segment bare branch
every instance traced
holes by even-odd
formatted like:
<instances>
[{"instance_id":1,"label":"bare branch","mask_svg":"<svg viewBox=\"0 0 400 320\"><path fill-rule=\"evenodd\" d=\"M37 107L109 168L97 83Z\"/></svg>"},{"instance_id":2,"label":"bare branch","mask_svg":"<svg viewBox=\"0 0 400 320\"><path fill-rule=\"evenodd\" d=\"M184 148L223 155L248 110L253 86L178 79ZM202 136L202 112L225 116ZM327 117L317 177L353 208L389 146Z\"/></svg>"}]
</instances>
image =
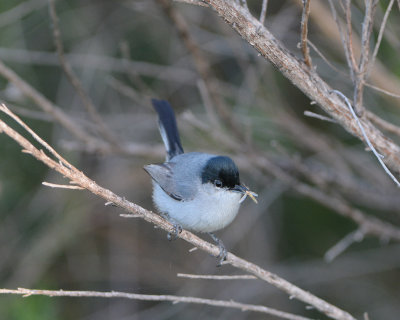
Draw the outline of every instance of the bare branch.
<instances>
[{"instance_id":1,"label":"bare branch","mask_svg":"<svg viewBox=\"0 0 400 320\"><path fill-rule=\"evenodd\" d=\"M116 72L129 75L140 75L152 77L166 81L171 81L179 83L185 83L196 78L195 72L179 66L168 66L142 61L133 61L122 58L118 58L97 54L89 54L69 53L64 55L66 59L70 64L79 68L93 68L97 70L104 70L108 72ZM57 54L45 51L36 51L20 49L15 49L0 47L0 55L3 60L24 64L54 65L59 66L59 60Z\"/></svg>"},{"instance_id":2,"label":"bare branch","mask_svg":"<svg viewBox=\"0 0 400 320\"><path fill-rule=\"evenodd\" d=\"M311 58L309 54L309 49L307 45L308 27L308 20L310 12L310 0L302 0L303 2L303 8L301 22L301 45L304 61L307 66L311 68L312 67L312 63Z\"/></svg>"},{"instance_id":3,"label":"bare branch","mask_svg":"<svg viewBox=\"0 0 400 320\"><path fill-rule=\"evenodd\" d=\"M0 120L0 132L3 132L15 141L24 149L28 151L34 157L56 171L60 173L74 183L101 197L105 200L113 203L117 206L135 215L141 215L144 220L151 223L168 232L173 232L174 226L160 216L137 205L128 201L124 198L118 196L109 190L100 186L86 176L80 171L71 165L67 166L62 159L58 162L54 161L43 152L32 145L29 141L7 125L4 121ZM293 297L313 306L318 310L334 319L341 320L355 320L355 318L348 313L329 303L296 286L274 274L250 262L240 258L231 253L227 253L226 263L254 275L260 279L265 281L273 285ZM190 243L198 248L211 254L214 256L218 256L220 252L218 246L213 245L201 239L189 231L184 230L177 236ZM0 110L4 112L10 112L4 104L0 106Z\"/></svg>"},{"instance_id":4,"label":"bare branch","mask_svg":"<svg viewBox=\"0 0 400 320\"><path fill-rule=\"evenodd\" d=\"M286 184L293 187L298 193L308 197L346 217L351 219L359 225L359 227L363 229L366 234L374 235L380 237L382 236L388 238L400 240L400 229L387 222L384 222L374 217L370 217L360 210L351 206L336 193L334 192L327 193L327 192L304 183L292 176L270 161L266 155L260 155L256 157L252 155L251 160L254 165L261 169L268 171L268 173L274 176Z\"/></svg>"},{"instance_id":5,"label":"bare branch","mask_svg":"<svg viewBox=\"0 0 400 320\"><path fill-rule=\"evenodd\" d=\"M375 46L372 56L371 60L367 68L366 74L366 78L368 75L371 71L375 63L375 62L377 55L383 36L386 24L393 5L395 0L391 0L386 10L383 18L382 21L377 40Z\"/></svg>"},{"instance_id":6,"label":"bare branch","mask_svg":"<svg viewBox=\"0 0 400 320\"><path fill-rule=\"evenodd\" d=\"M0 107L0 111L1 111L9 116L15 121L23 128L38 142L44 147L58 160L61 165L61 163L65 166L70 168L73 166L68 162L60 155L46 142L42 139L28 126L17 116L13 113L3 104L1 104ZM29 153L31 151L28 149L24 149Z\"/></svg>"},{"instance_id":7,"label":"bare branch","mask_svg":"<svg viewBox=\"0 0 400 320\"><path fill-rule=\"evenodd\" d=\"M268 1L269 0L262 0L262 6L260 14L260 16L259 20L262 25L264 25L265 20L267 11Z\"/></svg>"},{"instance_id":8,"label":"bare branch","mask_svg":"<svg viewBox=\"0 0 400 320\"><path fill-rule=\"evenodd\" d=\"M202 1L200 0L172 0L179 3L180 1L180 3L184 3L194 5L206 7L208 7L208 5Z\"/></svg>"},{"instance_id":9,"label":"bare branch","mask_svg":"<svg viewBox=\"0 0 400 320\"><path fill-rule=\"evenodd\" d=\"M220 117L233 128L232 132L238 137L242 137L243 133L238 124L237 126L235 119L223 100L220 96L213 72L206 57L200 47L195 41L191 35L187 24L184 18L171 4L169 0L156 0L161 6L166 14L174 25L183 43L192 57L197 71L204 82L210 95L210 97L217 112ZM242 5L241 9L248 13L247 2L242 0Z\"/></svg>"},{"instance_id":10,"label":"bare branch","mask_svg":"<svg viewBox=\"0 0 400 320\"><path fill-rule=\"evenodd\" d=\"M380 118L373 113L368 111L367 113L366 111L366 117L372 121L374 123L383 129L387 131L397 135L400 136L400 127L396 126L385 120Z\"/></svg>"},{"instance_id":11,"label":"bare branch","mask_svg":"<svg viewBox=\"0 0 400 320\"><path fill-rule=\"evenodd\" d=\"M91 291L80 291L58 290L40 290L34 289L18 288L17 290L5 289L0 289L0 294L9 294L22 295L24 298L32 296L64 297L85 297L108 298L120 298L133 300L150 301L165 301L175 303L189 303L237 309L244 311L250 311L263 313L275 316L282 319L295 320L312 320L309 318L303 317L260 305L254 305L241 303L233 301L208 299L186 296L162 295L157 295L139 294L114 291L109 292Z\"/></svg>"},{"instance_id":12,"label":"bare branch","mask_svg":"<svg viewBox=\"0 0 400 320\"><path fill-rule=\"evenodd\" d=\"M340 91L334 90L332 91L334 92L340 96L345 100L347 105L362 133L365 141L370 149L374 154L385 171L398 187L400 187L400 183L394 176L386 166L382 160L382 155L377 153L376 149L375 148L372 144L364 129L364 128L359 119L355 113L349 101L346 96L343 95Z\"/></svg>"},{"instance_id":13,"label":"bare branch","mask_svg":"<svg viewBox=\"0 0 400 320\"><path fill-rule=\"evenodd\" d=\"M328 0L329 2L330 8L332 15L333 18L336 23L337 27L339 31L340 37L344 51L347 63L350 70L350 71L353 70L350 56L348 48L348 42L345 40L347 39L345 35L343 30L342 25L339 20L335 6L332 0ZM351 76L353 79L353 75L351 72Z\"/></svg>"},{"instance_id":14,"label":"bare branch","mask_svg":"<svg viewBox=\"0 0 400 320\"><path fill-rule=\"evenodd\" d=\"M322 59L327 65L337 72L343 74L343 75L347 75L346 73L340 70L333 65L322 53L308 38L307 42L310 46Z\"/></svg>"},{"instance_id":15,"label":"bare branch","mask_svg":"<svg viewBox=\"0 0 400 320\"><path fill-rule=\"evenodd\" d=\"M10 9L0 14L0 28L3 28L8 25L23 18L26 15L35 10L38 10L40 7L45 5L46 1L47 0L30 0L28 1L24 1Z\"/></svg>"},{"instance_id":16,"label":"bare branch","mask_svg":"<svg viewBox=\"0 0 400 320\"><path fill-rule=\"evenodd\" d=\"M326 252L324 256L325 261L330 262L331 262L338 256L346 250L349 246L355 242L359 242L363 239L365 234L362 229L358 229L346 235L342 240L341 240Z\"/></svg>"},{"instance_id":17,"label":"bare branch","mask_svg":"<svg viewBox=\"0 0 400 320\"><path fill-rule=\"evenodd\" d=\"M353 100L355 109L358 115L361 116L363 111L363 92L364 84L367 74L369 63L370 42L373 24L373 20L378 2L378 0L366 0L366 6L364 19L362 28L361 47L360 61L357 69L355 69L354 88L354 96Z\"/></svg>"},{"instance_id":18,"label":"bare branch","mask_svg":"<svg viewBox=\"0 0 400 320\"><path fill-rule=\"evenodd\" d=\"M55 183L42 182L42 186L43 185L53 188L71 189L79 190L83 190L85 189L79 186L69 185L53 184Z\"/></svg>"},{"instance_id":19,"label":"bare branch","mask_svg":"<svg viewBox=\"0 0 400 320\"><path fill-rule=\"evenodd\" d=\"M253 280L257 279L257 277L250 275L207 275L187 274L179 273L178 272L177 277L183 278L194 279L219 280Z\"/></svg>"},{"instance_id":20,"label":"bare branch","mask_svg":"<svg viewBox=\"0 0 400 320\"><path fill-rule=\"evenodd\" d=\"M354 52L353 47L353 38L351 12L351 0L346 0L346 4L344 8L346 19L346 28L347 26L346 40L345 45L346 43L346 48L344 48L348 51L348 55L350 59L349 64L354 78L355 75L358 71L358 67L356 61Z\"/></svg>"},{"instance_id":21,"label":"bare branch","mask_svg":"<svg viewBox=\"0 0 400 320\"><path fill-rule=\"evenodd\" d=\"M67 60L65 59L63 41L62 43L61 33L59 25L59 20L56 11L54 0L49 0L49 11L52 23L53 23L53 37L61 67L71 84L74 88L78 94L81 99L86 110L91 118L97 126L96 127L103 137L113 144L118 145L118 141L115 136L111 131L98 113L96 108L93 103L91 99L85 91L79 79L75 74Z\"/></svg>"},{"instance_id":22,"label":"bare branch","mask_svg":"<svg viewBox=\"0 0 400 320\"><path fill-rule=\"evenodd\" d=\"M372 89L383 93L389 96L396 98L400 98L400 94L396 94L392 92L386 90L371 84L367 83L365 83L365 87L366 86Z\"/></svg>"},{"instance_id":23,"label":"bare branch","mask_svg":"<svg viewBox=\"0 0 400 320\"><path fill-rule=\"evenodd\" d=\"M332 41L331 47L334 51L338 51L337 48L345 48L343 31L344 27L342 22L339 18L331 0L328 0L330 5L330 10L325 6L323 1L313 1L313 9L310 13L310 16L316 25L321 35L328 38ZM369 74L370 81L374 83L377 86L388 92L396 93L400 87L400 82L398 78L392 75L392 74L382 62L377 59L373 70L375 71ZM362 50L360 45L361 41L357 36L357 34L353 34L354 51L358 53ZM298 6L302 6L301 1L294 1ZM395 102L398 108L400 106L400 100ZM312 47L310 40L308 44ZM338 3L340 1L334 1L334 3ZM387 100L386 96L383 97ZM348 61L346 56L346 62ZM350 70L350 65L348 65Z\"/></svg>"},{"instance_id":24,"label":"bare branch","mask_svg":"<svg viewBox=\"0 0 400 320\"><path fill-rule=\"evenodd\" d=\"M317 102L322 108L326 112L339 122L346 130L363 140L363 134L358 125L355 124L352 116L344 102L335 95L330 94L331 90L328 85L316 74L309 71L305 64L295 59L291 53L265 28L259 29L260 23L249 14L234 3L226 0L204 0L208 3L224 18L224 20L258 51L263 56L279 69L279 71L308 96L312 100ZM366 119L360 119L368 136L374 143L378 152L385 156L384 161L393 169L400 172L400 147L386 137Z\"/></svg>"},{"instance_id":25,"label":"bare branch","mask_svg":"<svg viewBox=\"0 0 400 320\"><path fill-rule=\"evenodd\" d=\"M80 127L76 125L76 123L58 107L56 106L44 96L22 79L12 70L10 69L0 60L0 74L9 81L13 83L25 95L34 101L42 110L50 115L71 133L75 137L91 146L98 145L98 142Z\"/></svg>"},{"instance_id":26,"label":"bare branch","mask_svg":"<svg viewBox=\"0 0 400 320\"><path fill-rule=\"evenodd\" d=\"M319 114L309 111L305 110L307 111L304 111L304 115L310 117L334 123L336 123L338 122L333 119Z\"/></svg>"}]
</instances>

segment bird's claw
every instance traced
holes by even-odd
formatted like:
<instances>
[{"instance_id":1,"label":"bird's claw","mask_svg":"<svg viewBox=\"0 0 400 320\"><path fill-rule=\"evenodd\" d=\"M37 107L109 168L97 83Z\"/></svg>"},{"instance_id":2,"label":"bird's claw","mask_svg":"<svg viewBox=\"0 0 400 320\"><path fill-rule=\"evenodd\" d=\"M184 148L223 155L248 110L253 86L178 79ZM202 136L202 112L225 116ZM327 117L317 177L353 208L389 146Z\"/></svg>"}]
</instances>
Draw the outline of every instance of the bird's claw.
<instances>
[{"instance_id":1,"label":"bird's claw","mask_svg":"<svg viewBox=\"0 0 400 320\"><path fill-rule=\"evenodd\" d=\"M218 267L222 266L222 264L226 259L227 255L227 251L222 241L212 233L209 233L209 234L214 241L218 247L220 251L218 255L215 257L218 259L217 266Z\"/></svg>"},{"instance_id":2,"label":"bird's claw","mask_svg":"<svg viewBox=\"0 0 400 320\"><path fill-rule=\"evenodd\" d=\"M223 246L225 245L218 245L220 252L216 258L218 259L217 266L217 267L221 267L223 262L226 260L227 255L227 251L225 247Z\"/></svg>"},{"instance_id":3,"label":"bird's claw","mask_svg":"<svg viewBox=\"0 0 400 320\"><path fill-rule=\"evenodd\" d=\"M168 240L171 241L175 240L179 237L178 236L182 231L183 230L181 225L174 223L173 226L173 230L172 232L168 232L167 237Z\"/></svg>"}]
</instances>

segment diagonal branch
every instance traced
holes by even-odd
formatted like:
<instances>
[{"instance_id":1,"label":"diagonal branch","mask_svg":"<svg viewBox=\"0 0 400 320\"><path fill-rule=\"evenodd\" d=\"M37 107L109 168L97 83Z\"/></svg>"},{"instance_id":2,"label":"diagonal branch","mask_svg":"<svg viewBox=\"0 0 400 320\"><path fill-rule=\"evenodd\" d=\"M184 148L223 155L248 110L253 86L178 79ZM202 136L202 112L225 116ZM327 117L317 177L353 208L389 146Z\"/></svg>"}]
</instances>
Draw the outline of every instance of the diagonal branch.
<instances>
[{"instance_id":1,"label":"diagonal branch","mask_svg":"<svg viewBox=\"0 0 400 320\"><path fill-rule=\"evenodd\" d=\"M9 68L0 60L0 75L1 75L20 89L22 93L31 99L45 112L50 115L69 131L73 136L89 145L96 145L98 144L93 137L89 135L86 131L76 124L62 109L55 105L49 100L25 81L17 75L14 71Z\"/></svg>"},{"instance_id":2,"label":"diagonal branch","mask_svg":"<svg viewBox=\"0 0 400 320\"><path fill-rule=\"evenodd\" d=\"M138 215L146 221L151 223L168 232L173 232L173 225L158 215L139 206L115 194L111 191L99 185L61 157L57 157L57 161L53 160L42 150L40 150L34 146L25 138L13 129L7 125L4 121L0 120L0 132L3 132L15 141L28 153L54 170L58 172L75 184L110 202L134 215ZM355 318L348 313L333 305L296 286L274 274L248 261L238 257L231 253L227 253L226 263L254 275L260 279L265 281L285 292L292 297L311 305L321 312L334 319L341 320L355 320ZM201 239L189 231L183 230L178 236L182 239L190 243L198 248L215 256L219 254L219 248ZM33 137L48 150L47 144L35 134ZM0 111L8 114L12 114L4 104L0 106ZM17 116L13 114L13 119L17 118L22 122ZM53 155L58 153L54 150Z\"/></svg>"},{"instance_id":3,"label":"diagonal branch","mask_svg":"<svg viewBox=\"0 0 400 320\"><path fill-rule=\"evenodd\" d=\"M207 3L245 40L249 43L264 57L269 61L286 77L297 87L313 101L319 104L321 108L325 111L349 132L364 142L363 135L345 104L335 94L331 94L332 90L326 82L322 80L319 76L291 54L268 30L261 25L257 19L253 17L234 2L225 0L203 0ZM361 121L367 135L378 152L384 156L384 162L396 172L400 172L400 148L395 143L385 136L367 119L363 118Z\"/></svg>"}]
</instances>

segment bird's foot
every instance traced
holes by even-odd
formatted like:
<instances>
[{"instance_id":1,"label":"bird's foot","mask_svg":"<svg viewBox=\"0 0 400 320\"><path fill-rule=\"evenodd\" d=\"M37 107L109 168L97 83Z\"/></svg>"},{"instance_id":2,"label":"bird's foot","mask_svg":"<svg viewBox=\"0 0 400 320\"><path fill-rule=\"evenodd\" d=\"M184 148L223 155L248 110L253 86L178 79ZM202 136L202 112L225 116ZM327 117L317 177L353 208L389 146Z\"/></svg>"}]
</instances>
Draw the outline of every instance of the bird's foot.
<instances>
[{"instance_id":1,"label":"bird's foot","mask_svg":"<svg viewBox=\"0 0 400 320\"><path fill-rule=\"evenodd\" d=\"M175 240L179 237L178 236L182 231L183 230L181 225L177 224L178 223L173 223L173 231L168 233L167 235L167 239L170 241Z\"/></svg>"},{"instance_id":2,"label":"bird's foot","mask_svg":"<svg viewBox=\"0 0 400 320\"><path fill-rule=\"evenodd\" d=\"M227 255L227 251L222 241L214 234L210 232L209 233L209 234L218 247L220 251L218 255L216 256L217 260L218 258L217 267L220 267L222 264L224 260L225 262Z\"/></svg>"}]
</instances>

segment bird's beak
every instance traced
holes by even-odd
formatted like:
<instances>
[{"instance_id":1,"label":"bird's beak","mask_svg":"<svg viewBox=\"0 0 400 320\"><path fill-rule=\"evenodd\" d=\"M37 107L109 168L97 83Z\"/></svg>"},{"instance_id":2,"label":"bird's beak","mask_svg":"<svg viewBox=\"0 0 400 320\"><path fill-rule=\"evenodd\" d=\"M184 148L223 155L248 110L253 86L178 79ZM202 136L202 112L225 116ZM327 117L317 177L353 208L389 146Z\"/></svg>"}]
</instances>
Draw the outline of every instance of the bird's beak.
<instances>
[{"instance_id":1,"label":"bird's beak","mask_svg":"<svg viewBox=\"0 0 400 320\"><path fill-rule=\"evenodd\" d=\"M242 184L241 185L237 185L231 190L236 191L242 193L243 195L239 202L242 203L246 198L248 195L255 203L259 203L258 202L255 198L259 195L254 192L250 191L248 187Z\"/></svg>"}]
</instances>

